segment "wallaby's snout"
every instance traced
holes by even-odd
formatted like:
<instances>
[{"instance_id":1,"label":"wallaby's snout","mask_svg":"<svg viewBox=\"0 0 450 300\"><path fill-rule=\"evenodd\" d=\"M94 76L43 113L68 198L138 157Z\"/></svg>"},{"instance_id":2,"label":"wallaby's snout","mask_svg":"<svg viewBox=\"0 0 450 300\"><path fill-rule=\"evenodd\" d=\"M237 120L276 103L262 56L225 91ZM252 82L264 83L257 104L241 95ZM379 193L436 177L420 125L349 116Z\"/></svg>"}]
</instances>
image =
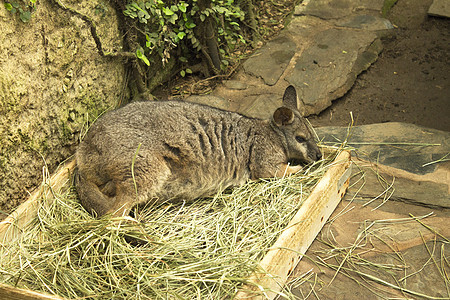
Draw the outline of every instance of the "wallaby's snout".
<instances>
[{"instance_id":1,"label":"wallaby's snout","mask_svg":"<svg viewBox=\"0 0 450 300\"><path fill-rule=\"evenodd\" d=\"M293 147L295 149L290 151L290 155L289 159L295 161L299 163L304 163L306 164L321 160L322 158L322 154L320 150L315 141L314 139L310 140L299 143Z\"/></svg>"},{"instance_id":2,"label":"wallaby's snout","mask_svg":"<svg viewBox=\"0 0 450 300\"><path fill-rule=\"evenodd\" d=\"M314 161L318 161L322 159L322 154L320 150L315 141L312 141L308 143L308 150L309 148L308 156Z\"/></svg>"}]
</instances>

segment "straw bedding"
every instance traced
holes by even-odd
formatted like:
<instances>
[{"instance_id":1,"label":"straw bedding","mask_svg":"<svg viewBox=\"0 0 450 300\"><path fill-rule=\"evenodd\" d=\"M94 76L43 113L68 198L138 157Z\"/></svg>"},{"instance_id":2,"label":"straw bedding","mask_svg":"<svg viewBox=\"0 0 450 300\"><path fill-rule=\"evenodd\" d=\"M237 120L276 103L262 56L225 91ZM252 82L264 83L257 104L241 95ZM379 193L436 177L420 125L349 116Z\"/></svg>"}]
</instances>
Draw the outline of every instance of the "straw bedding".
<instances>
[{"instance_id":1,"label":"straw bedding","mask_svg":"<svg viewBox=\"0 0 450 300\"><path fill-rule=\"evenodd\" d=\"M134 217L94 219L79 204L73 187L66 187L65 191L53 191L54 199L50 201L43 200L37 216L19 239L0 248L0 281L18 287L55 294L68 298L105 299L231 299L238 289L258 267L258 263L299 208L331 163L334 156L304 168L301 173L288 177L250 182L240 187L223 191L210 198L200 199L192 203L166 203L161 205L135 208Z\"/></svg>"}]
</instances>

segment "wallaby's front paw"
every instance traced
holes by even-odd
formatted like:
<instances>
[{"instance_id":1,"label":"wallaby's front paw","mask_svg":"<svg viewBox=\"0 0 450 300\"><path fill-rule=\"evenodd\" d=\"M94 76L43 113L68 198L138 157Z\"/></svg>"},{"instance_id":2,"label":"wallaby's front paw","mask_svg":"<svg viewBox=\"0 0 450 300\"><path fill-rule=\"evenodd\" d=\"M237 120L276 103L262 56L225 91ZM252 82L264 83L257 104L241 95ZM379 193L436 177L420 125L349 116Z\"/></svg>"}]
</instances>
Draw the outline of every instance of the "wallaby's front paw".
<instances>
[{"instance_id":1,"label":"wallaby's front paw","mask_svg":"<svg viewBox=\"0 0 450 300\"><path fill-rule=\"evenodd\" d=\"M288 164L282 164L280 169L277 172L275 176L277 177L281 177L296 173L302 170L303 167L298 165L299 166L292 166Z\"/></svg>"}]
</instances>

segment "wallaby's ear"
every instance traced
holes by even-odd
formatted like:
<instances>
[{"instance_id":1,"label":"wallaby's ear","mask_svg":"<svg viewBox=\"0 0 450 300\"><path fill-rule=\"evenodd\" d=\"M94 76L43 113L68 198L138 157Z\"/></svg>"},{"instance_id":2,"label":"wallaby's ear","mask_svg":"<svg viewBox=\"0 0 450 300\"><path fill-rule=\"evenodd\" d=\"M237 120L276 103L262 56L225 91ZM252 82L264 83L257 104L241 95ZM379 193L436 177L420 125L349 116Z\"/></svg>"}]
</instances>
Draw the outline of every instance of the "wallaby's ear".
<instances>
[{"instance_id":1,"label":"wallaby's ear","mask_svg":"<svg viewBox=\"0 0 450 300\"><path fill-rule=\"evenodd\" d=\"M280 107L274 112L273 116L273 120L277 126L283 126L292 124L294 120L295 116L294 112L289 108L285 107Z\"/></svg>"},{"instance_id":2,"label":"wallaby's ear","mask_svg":"<svg viewBox=\"0 0 450 300\"><path fill-rule=\"evenodd\" d=\"M299 110L300 108L298 101L297 93L295 87L291 85L287 87L284 93L283 100L283 105L292 109L295 109Z\"/></svg>"}]
</instances>

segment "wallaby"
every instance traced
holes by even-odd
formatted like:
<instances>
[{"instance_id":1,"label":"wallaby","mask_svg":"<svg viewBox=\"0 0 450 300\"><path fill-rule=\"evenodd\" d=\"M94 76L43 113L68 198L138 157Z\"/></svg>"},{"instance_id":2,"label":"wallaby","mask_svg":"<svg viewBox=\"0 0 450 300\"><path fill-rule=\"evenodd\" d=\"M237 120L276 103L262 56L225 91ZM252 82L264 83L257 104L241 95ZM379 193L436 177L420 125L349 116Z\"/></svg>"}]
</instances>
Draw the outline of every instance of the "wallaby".
<instances>
[{"instance_id":1,"label":"wallaby","mask_svg":"<svg viewBox=\"0 0 450 300\"><path fill-rule=\"evenodd\" d=\"M111 214L118 216L128 214L131 208L137 204L149 201L155 202L189 200L210 195L229 186L240 185L251 179L278 177L294 173L302 169L300 165L290 166L289 161L293 160L308 163L321 159L322 155L306 122L299 112L299 103L294 86L289 86L285 91L283 98L283 106L274 111L271 121L247 117L237 113L225 111L207 106L179 101L136 102L106 114L94 123L76 151L77 171L75 181L78 194L84 209L97 216Z\"/></svg>"}]
</instances>

